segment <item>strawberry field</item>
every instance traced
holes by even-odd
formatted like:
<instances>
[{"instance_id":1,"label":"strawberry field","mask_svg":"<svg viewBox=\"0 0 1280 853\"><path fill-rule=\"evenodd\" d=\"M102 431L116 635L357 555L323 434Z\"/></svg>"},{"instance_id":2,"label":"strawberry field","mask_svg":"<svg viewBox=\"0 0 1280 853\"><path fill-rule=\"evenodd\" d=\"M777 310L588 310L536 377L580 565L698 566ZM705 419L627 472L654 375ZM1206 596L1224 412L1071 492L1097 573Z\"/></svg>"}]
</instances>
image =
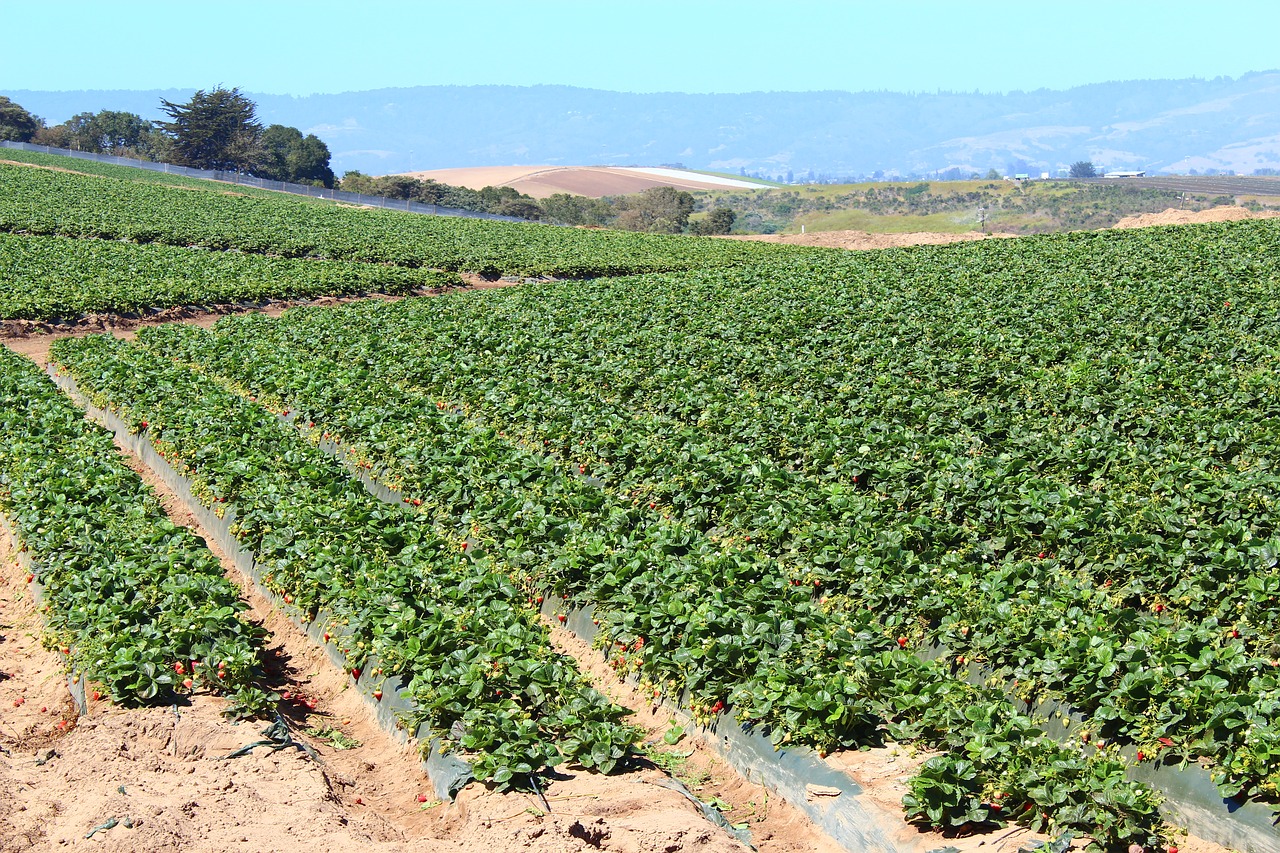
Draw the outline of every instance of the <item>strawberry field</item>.
<instances>
[{"instance_id":1,"label":"strawberry field","mask_svg":"<svg viewBox=\"0 0 1280 853\"><path fill-rule=\"evenodd\" d=\"M177 326L142 331L135 345L98 338L60 341L54 355L96 402L117 411L196 481L204 500L234 513L238 532L271 561L270 584L305 613L331 613L354 669L371 653L388 673L402 674L431 729L499 783L564 759L610 767L634 737L564 661L548 656L536 611L549 590L591 607L613 666L710 721L725 712L785 743L825 750L904 740L942 749L909 785L908 816L941 827L1017 820L1040 829L1089 831L1108 849L1161 839L1157 794L1131 777L1136 769L1185 762L1208 766L1224 797L1275 803L1280 771L1276 405L1280 228L1266 221L1183 229L1073 235L858 255L778 253L748 265L384 303L224 319L210 332ZM402 492L400 507L379 506L330 456ZM1043 702L1067 709L1049 737Z\"/></svg>"},{"instance_id":2,"label":"strawberry field","mask_svg":"<svg viewBox=\"0 0 1280 853\"><path fill-rule=\"evenodd\" d=\"M495 277L504 274L577 278L743 264L779 251L751 243L712 241L614 231L569 229L540 225L415 216L384 210L362 210L263 192L249 196L212 182L188 180L182 187L156 183L156 172L147 181L0 164L0 232L151 243L297 258L307 258L478 273ZM60 158L71 170L82 161Z\"/></svg>"},{"instance_id":3,"label":"strawberry field","mask_svg":"<svg viewBox=\"0 0 1280 853\"><path fill-rule=\"evenodd\" d=\"M136 245L125 242L0 234L0 319L71 319L94 312L138 313L178 306L260 302L274 298L305 298L369 293L402 294L462 284L456 274L375 264L278 258L232 252L213 252L159 245Z\"/></svg>"},{"instance_id":4,"label":"strawberry field","mask_svg":"<svg viewBox=\"0 0 1280 853\"><path fill-rule=\"evenodd\" d=\"M225 193L201 181L133 180L112 166L92 175L0 166L0 317L38 319L295 296L410 292L457 283L452 271L578 278L511 289L224 318L210 331L176 325L141 330L135 343L99 336L57 342L52 356L94 404L115 413L192 484L194 497L224 518L282 607L319 627L361 686L403 688L418 726L502 788L565 762L607 770L627 763L639 733L548 640L543 599L586 608L611 667L710 726L727 716L785 746L825 752L900 741L938 750L909 784L908 818L951 831L1015 821L1046 832L1088 832L1106 849L1167 843L1154 770L1206 767L1228 808L1280 802L1280 543L1277 539L1280 230L1275 221L1058 236L859 254L351 210L310 201ZM48 642L118 702L167 702L192 689L228 693L242 712L268 707L259 680L262 639L201 541L173 523L77 407L22 359L0 362L0 503L43 591Z\"/></svg>"}]
</instances>

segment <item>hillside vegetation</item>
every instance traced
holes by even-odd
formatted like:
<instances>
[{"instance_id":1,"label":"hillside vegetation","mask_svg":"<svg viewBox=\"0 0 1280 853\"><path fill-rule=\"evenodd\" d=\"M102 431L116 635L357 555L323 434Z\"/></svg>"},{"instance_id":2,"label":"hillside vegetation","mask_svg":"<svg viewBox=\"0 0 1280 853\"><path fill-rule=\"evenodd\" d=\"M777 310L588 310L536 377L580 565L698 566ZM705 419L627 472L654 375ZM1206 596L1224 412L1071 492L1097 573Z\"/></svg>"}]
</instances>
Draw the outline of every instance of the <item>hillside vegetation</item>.
<instances>
[{"instance_id":1,"label":"hillside vegetation","mask_svg":"<svg viewBox=\"0 0 1280 853\"><path fill-rule=\"evenodd\" d=\"M1063 181L1032 181L974 180L815 185L747 192L698 193L699 208L730 207L739 215L734 230L741 233L798 233L803 225L808 231L861 230L876 233L901 233L917 231L956 233L980 230L1025 234L1108 228L1126 216L1163 211L1169 207L1196 210L1237 202L1234 196L1137 187L1120 182L1109 184ZM1280 208L1280 183L1275 198L1250 199L1251 206Z\"/></svg>"}]
</instances>

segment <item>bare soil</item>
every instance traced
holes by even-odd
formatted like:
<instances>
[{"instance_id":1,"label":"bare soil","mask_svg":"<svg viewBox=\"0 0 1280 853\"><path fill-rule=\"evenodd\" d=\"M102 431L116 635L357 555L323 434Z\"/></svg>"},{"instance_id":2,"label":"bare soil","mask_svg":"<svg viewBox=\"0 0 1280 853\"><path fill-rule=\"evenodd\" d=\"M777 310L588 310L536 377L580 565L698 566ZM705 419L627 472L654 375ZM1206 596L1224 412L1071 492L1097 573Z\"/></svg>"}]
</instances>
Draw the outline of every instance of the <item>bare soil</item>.
<instances>
[{"instance_id":1,"label":"bare soil","mask_svg":"<svg viewBox=\"0 0 1280 853\"><path fill-rule=\"evenodd\" d=\"M1253 211L1237 206L1219 206L1201 211L1190 211L1171 208L1159 213L1135 215L1120 220L1114 227L1124 229L1168 225L1177 225L1232 221L1280 217L1280 211Z\"/></svg>"},{"instance_id":2,"label":"bare soil","mask_svg":"<svg viewBox=\"0 0 1280 853\"><path fill-rule=\"evenodd\" d=\"M536 199L543 199L559 192L590 197L597 197L637 193L655 187L666 186L692 190L725 189L713 180L700 180L694 172L687 176L663 176L606 167L582 166L511 166L444 169L404 173L411 177L479 190L487 186L509 186Z\"/></svg>"}]
</instances>

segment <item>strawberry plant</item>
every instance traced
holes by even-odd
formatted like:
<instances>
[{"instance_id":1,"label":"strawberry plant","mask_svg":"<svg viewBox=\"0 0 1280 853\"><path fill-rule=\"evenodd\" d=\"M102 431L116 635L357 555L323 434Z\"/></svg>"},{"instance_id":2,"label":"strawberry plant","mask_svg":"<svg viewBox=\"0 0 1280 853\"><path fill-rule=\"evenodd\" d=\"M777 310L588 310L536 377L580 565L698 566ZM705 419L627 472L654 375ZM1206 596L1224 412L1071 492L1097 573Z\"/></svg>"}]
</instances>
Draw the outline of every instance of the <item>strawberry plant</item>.
<instances>
[{"instance_id":1,"label":"strawberry plant","mask_svg":"<svg viewBox=\"0 0 1280 853\"><path fill-rule=\"evenodd\" d=\"M220 658L235 662L223 681L203 666L191 674L202 690L238 694L233 713L261 713L269 697L257 686L263 632L239 618L244 605L216 559L195 536L168 519L156 498L116 453L110 434L92 425L31 362L0 349L0 507L21 542L42 589L45 642L62 650L70 667L103 686L115 702L165 703L197 684L183 685L184 662Z\"/></svg>"},{"instance_id":2,"label":"strawberry plant","mask_svg":"<svg viewBox=\"0 0 1280 853\"><path fill-rule=\"evenodd\" d=\"M551 650L547 630L524 603L525 596L481 549L460 551L447 525L456 522L375 500L337 463L306 442L294 426L170 357L104 337L59 340L56 355L98 405L110 408L128 422L147 422L148 435L167 460L192 481L196 495L215 496L234 514L233 533L251 552L267 586L313 618L326 612L326 632L340 644L351 676L359 681L373 656L385 675L400 675L415 706L411 729L425 723L432 734L471 757L476 777L501 785L568 760L607 772L629 753L638 731L620 722L625 713L592 688L570 660Z\"/></svg>"},{"instance_id":3,"label":"strawberry plant","mask_svg":"<svg viewBox=\"0 0 1280 853\"><path fill-rule=\"evenodd\" d=\"M376 292L401 294L462 284L455 274L360 263L279 258L228 252L211 252L159 245L134 245L124 242L0 234L0 318L42 319L73 318L88 312L144 312L154 308L240 302L257 302L274 298L303 298Z\"/></svg>"}]
</instances>

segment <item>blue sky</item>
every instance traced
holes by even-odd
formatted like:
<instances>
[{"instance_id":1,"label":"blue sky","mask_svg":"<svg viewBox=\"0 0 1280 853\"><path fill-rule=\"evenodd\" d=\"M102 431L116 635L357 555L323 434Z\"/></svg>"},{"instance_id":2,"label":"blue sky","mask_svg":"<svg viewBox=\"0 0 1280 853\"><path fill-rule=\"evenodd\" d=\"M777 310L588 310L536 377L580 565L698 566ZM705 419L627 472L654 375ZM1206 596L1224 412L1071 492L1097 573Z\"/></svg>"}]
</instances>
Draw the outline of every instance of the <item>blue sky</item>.
<instances>
[{"instance_id":1,"label":"blue sky","mask_svg":"<svg viewBox=\"0 0 1280 853\"><path fill-rule=\"evenodd\" d=\"M1216 3L1136 0L1005 2L1001 0L864 0L768 2L709 0L610 2L579 0L449 0L445 2L239 0L205 3L140 0L125 3L0 1L6 48L0 53L0 90L207 88L220 84L260 93L304 95L400 86L451 84L564 84L621 91L731 92L816 90L971 91L996 92L1050 88L1126 79L1235 76L1280 67L1280 4L1274 0L1220 0Z\"/></svg>"}]
</instances>

